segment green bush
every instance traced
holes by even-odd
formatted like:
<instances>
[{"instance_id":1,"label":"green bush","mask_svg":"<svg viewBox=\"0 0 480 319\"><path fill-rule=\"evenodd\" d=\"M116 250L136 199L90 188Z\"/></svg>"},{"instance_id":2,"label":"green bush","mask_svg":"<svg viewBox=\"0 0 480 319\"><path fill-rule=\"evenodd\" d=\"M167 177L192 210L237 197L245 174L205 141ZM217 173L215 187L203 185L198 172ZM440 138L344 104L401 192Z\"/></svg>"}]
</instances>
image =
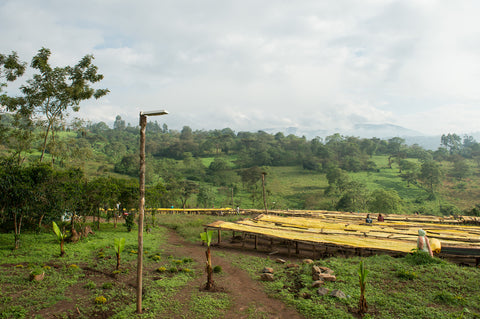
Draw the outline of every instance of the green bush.
<instances>
[{"instance_id":1,"label":"green bush","mask_svg":"<svg viewBox=\"0 0 480 319\"><path fill-rule=\"evenodd\" d=\"M222 271L222 267L218 265L214 267L213 270L214 273L221 273Z\"/></svg>"},{"instance_id":2,"label":"green bush","mask_svg":"<svg viewBox=\"0 0 480 319\"><path fill-rule=\"evenodd\" d=\"M413 265L438 264L443 262L440 259L431 257L427 252L421 251L416 249L411 253L405 256L405 260L409 263Z\"/></svg>"},{"instance_id":3,"label":"green bush","mask_svg":"<svg viewBox=\"0 0 480 319\"><path fill-rule=\"evenodd\" d=\"M401 279L412 280L418 278L418 276L414 271L410 271L402 269L396 272L396 276Z\"/></svg>"}]
</instances>

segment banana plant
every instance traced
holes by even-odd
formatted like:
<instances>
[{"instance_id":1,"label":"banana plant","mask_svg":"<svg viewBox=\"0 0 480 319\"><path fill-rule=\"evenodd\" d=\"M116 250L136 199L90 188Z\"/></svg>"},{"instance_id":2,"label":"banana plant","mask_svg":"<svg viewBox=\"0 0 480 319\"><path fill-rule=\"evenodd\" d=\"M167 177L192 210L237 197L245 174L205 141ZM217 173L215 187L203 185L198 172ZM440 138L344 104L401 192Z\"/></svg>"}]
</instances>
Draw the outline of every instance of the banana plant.
<instances>
[{"instance_id":1,"label":"banana plant","mask_svg":"<svg viewBox=\"0 0 480 319\"><path fill-rule=\"evenodd\" d=\"M67 235L65 231L61 231L58 225L53 221L52 224L54 233L55 233L60 244L60 255L62 258L65 254L64 247L64 241Z\"/></svg>"},{"instance_id":2,"label":"banana plant","mask_svg":"<svg viewBox=\"0 0 480 319\"><path fill-rule=\"evenodd\" d=\"M214 286L213 275L213 269L211 259L210 247L214 231L210 230L209 231L203 232L200 234L201 240L207 244L206 257L207 260L206 263L207 282L205 288L207 290L212 290Z\"/></svg>"},{"instance_id":3,"label":"banana plant","mask_svg":"<svg viewBox=\"0 0 480 319\"><path fill-rule=\"evenodd\" d=\"M361 291L358 309L359 314L361 315L365 314L368 310L368 306L365 297L365 293L367 277L369 271L365 268L363 260L360 262L359 273L359 277L360 293Z\"/></svg>"},{"instance_id":4,"label":"banana plant","mask_svg":"<svg viewBox=\"0 0 480 319\"><path fill-rule=\"evenodd\" d=\"M119 270L120 266L120 256L124 248L125 244L125 238L123 237L121 238L115 238L114 241L114 247L117 259L116 271L117 270Z\"/></svg>"}]
</instances>

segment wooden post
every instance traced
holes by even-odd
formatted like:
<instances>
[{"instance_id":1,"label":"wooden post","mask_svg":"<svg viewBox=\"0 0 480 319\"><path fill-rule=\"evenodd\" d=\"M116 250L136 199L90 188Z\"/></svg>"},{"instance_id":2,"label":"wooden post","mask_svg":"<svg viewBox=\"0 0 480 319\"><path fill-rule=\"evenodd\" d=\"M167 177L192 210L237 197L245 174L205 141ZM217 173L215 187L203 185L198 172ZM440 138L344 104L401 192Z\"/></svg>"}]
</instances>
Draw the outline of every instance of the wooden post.
<instances>
[{"instance_id":1,"label":"wooden post","mask_svg":"<svg viewBox=\"0 0 480 319\"><path fill-rule=\"evenodd\" d=\"M137 273L137 313L140 314L142 313L142 292L143 286L142 282L143 270L143 227L144 217L145 195L145 135L147 119L147 115L140 114L140 163L139 186L139 192L140 198L139 205L138 228Z\"/></svg>"},{"instance_id":2,"label":"wooden post","mask_svg":"<svg viewBox=\"0 0 480 319\"><path fill-rule=\"evenodd\" d=\"M257 250L257 244L258 242L257 235L254 235L254 245L255 245L254 249Z\"/></svg>"},{"instance_id":3,"label":"wooden post","mask_svg":"<svg viewBox=\"0 0 480 319\"><path fill-rule=\"evenodd\" d=\"M222 230L218 229L218 244L222 243L221 242L221 231Z\"/></svg>"},{"instance_id":4,"label":"wooden post","mask_svg":"<svg viewBox=\"0 0 480 319\"><path fill-rule=\"evenodd\" d=\"M312 259L315 260L316 250L316 246L314 243L312 246L312 256L313 254Z\"/></svg>"},{"instance_id":5,"label":"wooden post","mask_svg":"<svg viewBox=\"0 0 480 319\"><path fill-rule=\"evenodd\" d=\"M287 241L288 256L289 258L291 254L290 247L290 241Z\"/></svg>"},{"instance_id":6,"label":"wooden post","mask_svg":"<svg viewBox=\"0 0 480 319\"><path fill-rule=\"evenodd\" d=\"M295 251L298 256L299 253L299 244L297 240L295 243Z\"/></svg>"},{"instance_id":7,"label":"wooden post","mask_svg":"<svg viewBox=\"0 0 480 319\"><path fill-rule=\"evenodd\" d=\"M245 246L245 244L246 236L244 231L242 234L242 248L246 247Z\"/></svg>"},{"instance_id":8,"label":"wooden post","mask_svg":"<svg viewBox=\"0 0 480 319\"><path fill-rule=\"evenodd\" d=\"M268 214L267 206L266 201L265 184L265 175L267 174L266 172L262 172L262 180L263 196L263 200L264 204L265 214Z\"/></svg>"}]
</instances>

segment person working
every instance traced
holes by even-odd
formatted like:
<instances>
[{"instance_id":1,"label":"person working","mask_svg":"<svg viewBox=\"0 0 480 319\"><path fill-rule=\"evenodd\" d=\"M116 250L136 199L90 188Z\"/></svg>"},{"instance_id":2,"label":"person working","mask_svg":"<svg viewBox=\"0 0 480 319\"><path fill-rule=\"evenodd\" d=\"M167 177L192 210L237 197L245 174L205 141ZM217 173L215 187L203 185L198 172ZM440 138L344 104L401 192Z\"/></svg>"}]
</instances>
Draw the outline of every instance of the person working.
<instances>
[{"instance_id":1,"label":"person working","mask_svg":"<svg viewBox=\"0 0 480 319\"><path fill-rule=\"evenodd\" d=\"M383 222L384 220L384 216L383 218L382 214L379 214L377 219L379 223L380 222Z\"/></svg>"},{"instance_id":2,"label":"person working","mask_svg":"<svg viewBox=\"0 0 480 319\"><path fill-rule=\"evenodd\" d=\"M369 213L368 215L367 213L367 216L365 222L369 224L372 224L372 220Z\"/></svg>"},{"instance_id":3,"label":"person working","mask_svg":"<svg viewBox=\"0 0 480 319\"><path fill-rule=\"evenodd\" d=\"M423 229L419 229L418 233L417 244L417 248L421 251L427 252L431 257L433 257L433 253L431 248L430 245L429 240L426 235L426 233Z\"/></svg>"}]
</instances>

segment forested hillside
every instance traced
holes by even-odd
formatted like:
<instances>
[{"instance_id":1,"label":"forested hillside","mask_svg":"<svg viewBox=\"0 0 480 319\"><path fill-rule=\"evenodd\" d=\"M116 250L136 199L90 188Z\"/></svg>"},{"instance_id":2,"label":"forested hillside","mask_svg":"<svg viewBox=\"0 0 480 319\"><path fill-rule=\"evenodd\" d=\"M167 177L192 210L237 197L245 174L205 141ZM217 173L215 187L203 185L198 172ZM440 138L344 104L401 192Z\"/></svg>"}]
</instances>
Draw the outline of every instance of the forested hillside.
<instances>
[{"instance_id":1,"label":"forested hillside","mask_svg":"<svg viewBox=\"0 0 480 319\"><path fill-rule=\"evenodd\" d=\"M323 140L319 138L311 140L291 135L244 132L235 132L228 128L220 130L194 131L186 125L180 132L150 121L147 125L146 159L147 207L205 207L234 206L264 208L262 176L264 176L267 207L274 209L322 209L365 212L445 214L476 213L480 152L480 144L471 138L449 134L442 137L442 147L435 151L427 151L417 145L407 146L402 138L380 139L363 139L335 134ZM136 195L139 160L139 128L127 126L119 115L111 128L105 123L85 123L78 119L70 124L55 126L56 139L48 138L44 158L40 162L42 145L46 132L40 121L25 135L12 114L3 114L2 121L2 178L10 178L15 171L12 167L21 170L44 170L59 182L48 187L59 186L48 194L63 197L62 209L78 210L83 197L88 199L82 209L91 210L100 207L115 208L117 203L126 208L136 208ZM3 199L4 206L15 200ZM66 195L74 187L72 195Z\"/></svg>"}]
</instances>

